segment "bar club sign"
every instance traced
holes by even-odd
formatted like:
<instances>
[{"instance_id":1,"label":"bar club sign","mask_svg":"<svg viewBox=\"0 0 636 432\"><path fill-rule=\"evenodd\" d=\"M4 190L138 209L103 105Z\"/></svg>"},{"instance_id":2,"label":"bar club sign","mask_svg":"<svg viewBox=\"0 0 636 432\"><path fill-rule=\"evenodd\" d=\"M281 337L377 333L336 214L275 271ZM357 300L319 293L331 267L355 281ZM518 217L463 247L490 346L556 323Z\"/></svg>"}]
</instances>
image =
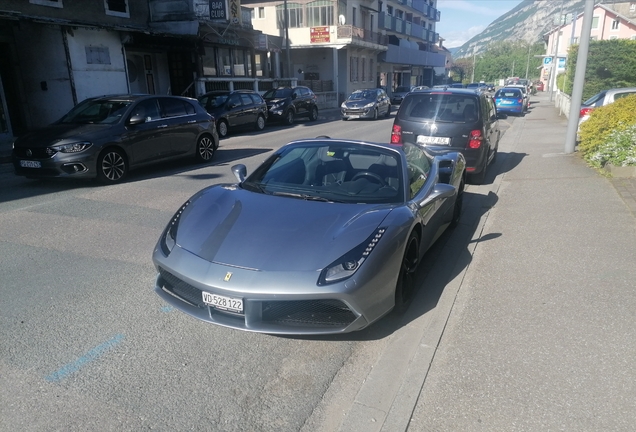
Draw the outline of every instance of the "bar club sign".
<instances>
[{"instance_id":1,"label":"bar club sign","mask_svg":"<svg viewBox=\"0 0 636 432\"><path fill-rule=\"evenodd\" d=\"M209 0L210 20L222 20L229 21L233 24L237 24L241 22L240 0Z\"/></svg>"},{"instance_id":2,"label":"bar club sign","mask_svg":"<svg viewBox=\"0 0 636 432\"><path fill-rule=\"evenodd\" d=\"M319 27L310 27L310 43L326 43L330 42L329 26L323 26Z\"/></svg>"}]
</instances>

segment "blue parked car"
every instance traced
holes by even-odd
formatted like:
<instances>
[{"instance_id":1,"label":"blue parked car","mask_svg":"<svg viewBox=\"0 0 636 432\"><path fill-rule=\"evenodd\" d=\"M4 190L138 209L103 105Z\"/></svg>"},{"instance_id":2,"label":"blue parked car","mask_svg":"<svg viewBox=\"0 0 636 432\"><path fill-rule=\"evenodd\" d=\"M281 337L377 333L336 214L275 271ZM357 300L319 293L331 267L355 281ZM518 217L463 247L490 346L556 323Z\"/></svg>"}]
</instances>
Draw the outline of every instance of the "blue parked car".
<instances>
[{"instance_id":1,"label":"blue parked car","mask_svg":"<svg viewBox=\"0 0 636 432\"><path fill-rule=\"evenodd\" d=\"M524 97L522 91L517 88L502 88L497 91L494 96L497 111L509 114L515 114L521 116L524 112Z\"/></svg>"}]
</instances>

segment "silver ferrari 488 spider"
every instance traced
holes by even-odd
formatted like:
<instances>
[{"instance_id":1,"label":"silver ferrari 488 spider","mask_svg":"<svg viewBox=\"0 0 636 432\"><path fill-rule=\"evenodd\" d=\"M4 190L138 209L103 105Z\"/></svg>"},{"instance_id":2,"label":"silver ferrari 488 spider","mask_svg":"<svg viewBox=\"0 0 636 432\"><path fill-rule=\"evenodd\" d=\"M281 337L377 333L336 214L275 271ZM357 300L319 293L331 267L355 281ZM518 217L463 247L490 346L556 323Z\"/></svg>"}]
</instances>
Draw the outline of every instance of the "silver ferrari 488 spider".
<instances>
[{"instance_id":1,"label":"silver ferrari 488 spider","mask_svg":"<svg viewBox=\"0 0 636 432\"><path fill-rule=\"evenodd\" d=\"M457 224L460 218L465 176L465 160L459 152L431 158L422 147L406 143L399 146L359 141L319 137L289 143L275 152L248 177L244 164L231 167L239 183L213 185L198 192L177 211L162 234L153 253L153 260L158 272L154 291L170 305L201 320L232 328L263 333L300 335L344 333L365 328L395 308L405 310L414 294L416 269L425 252L447 227Z\"/></svg>"}]
</instances>

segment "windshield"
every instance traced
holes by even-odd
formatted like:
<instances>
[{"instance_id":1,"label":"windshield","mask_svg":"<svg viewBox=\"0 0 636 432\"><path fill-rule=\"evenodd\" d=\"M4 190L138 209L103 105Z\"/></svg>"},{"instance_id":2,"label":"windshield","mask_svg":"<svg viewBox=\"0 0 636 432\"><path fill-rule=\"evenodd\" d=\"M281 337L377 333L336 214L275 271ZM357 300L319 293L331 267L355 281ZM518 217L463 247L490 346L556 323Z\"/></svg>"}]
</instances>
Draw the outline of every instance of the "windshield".
<instances>
[{"instance_id":1,"label":"windshield","mask_svg":"<svg viewBox=\"0 0 636 432\"><path fill-rule=\"evenodd\" d=\"M279 88L275 89L271 89L266 92L263 96L264 99L268 99L285 98L290 97L292 92L290 88Z\"/></svg>"},{"instance_id":2,"label":"windshield","mask_svg":"<svg viewBox=\"0 0 636 432\"><path fill-rule=\"evenodd\" d=\"M84 101L77 105L59 121L62 123L99 124L112 124L117 122L122 118L128 107L133 102L128 100L116 100L90 99Z\"/></svg>"},{"instance_id":3,"label":"windshield","mask_svg":"<svg viewBox=\"0 0 636 432\"><path fill-rule=\"evenodd\" d=\"M241 184L243 188L259 193L283 196L299 199L357 204L386 203L402 203L404 195L402 180L400 151L379 146L333 140L329 141L296 144L284 147L272 156Z\"/></svg>"},{"instance_id":4,"label":"windshield","mask_svg":"<svg viewBox=\"0 0 636 432\"><path fill-rule=\"evenodd\" d=\"M398 118L410 121L432 120L442 122L451 122L460 123L473 122L477 120L479 111L479 103L478 96L474 95L455 94L444 92L432 92L430 93L411 93L402 104L401 108L398 112Z\"/></svg>"},{"instance_id":5,"label":"windshield","mask_svg":"<svg viewBox=\"0 0 636 432\"><path fill-rule=\"evenodd\" d=\"M201 101L205 108L211 109L212 108L218 108L224 105L228 98L228 94L222 94L220 95L210 95L201 99Z\"/></svg>"},{"instance_id":6,"label":"windshield","mask_svg":"<svg viewBox=\"0 0 636 432\"><path fill-rule=\"evenodd\" d=\"M495 97L496 98L521 98L522 96L520 90L514 89L501 89L496 92Z\"/></svg>"},{"instance_id":7,"label":"windshield","mask_svg":"<svg viewBox=\"0 0 636 432\"><path fill-rule=\"evenodd\" d=\"M588 106L593 105L597 102L605 97L606 91L604 91L595 95L588 99L589 100L584 101L582 105L584 105Z\"/></svg>"},{"instance_id":8,"label":"windshield","mask_svg":"<svg viewBox=\"0 0 636 432\"><path fill-rule=\"evenodd\" d=\"M348 99L351 100L364 100L373 99L375 96L375 92L369 91L355 91L350 95Z\"/></svg>"}]
</instances>

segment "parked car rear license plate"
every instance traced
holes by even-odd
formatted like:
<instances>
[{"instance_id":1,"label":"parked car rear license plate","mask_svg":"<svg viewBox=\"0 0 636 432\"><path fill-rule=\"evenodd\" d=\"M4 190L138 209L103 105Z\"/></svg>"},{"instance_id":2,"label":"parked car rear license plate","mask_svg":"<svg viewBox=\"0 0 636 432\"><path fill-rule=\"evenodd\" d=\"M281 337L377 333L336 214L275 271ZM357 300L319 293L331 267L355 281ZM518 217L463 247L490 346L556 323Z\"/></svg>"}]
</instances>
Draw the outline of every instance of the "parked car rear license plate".
<instances>
[{"instance_id":1,"label":"parked car rear license plate","mask_svg":"<svg viewBox=\"0 0 636 432\"><path fill-rule=\"evenodd\" d=\"M437 137L418 135L415 141L419 144L444 145L450 145L450 137Z\"/></svg>"},{"instance_id":2,"label":"parked car rear license plate","mask_svg":"<svg viewBox=\"0 0 636 432\"><path fill-rule=\"evenodd\" d=\"M243 313L243 300L240 298L222 296L202 291L202 299L204 303L215 308L232 312L239 313Z\"/></svg>"},{"instance_id":3,"label":"parked car rear license plate","mask_svg":"<svg viewBox=\"0 0 636 432\"><path fill-rule=\"evenodd\" d=\"M41 162L37 161L21 160L20 161L20 165L21 167L30 168L41 168Z\"/></svg>"}]
</instances>

